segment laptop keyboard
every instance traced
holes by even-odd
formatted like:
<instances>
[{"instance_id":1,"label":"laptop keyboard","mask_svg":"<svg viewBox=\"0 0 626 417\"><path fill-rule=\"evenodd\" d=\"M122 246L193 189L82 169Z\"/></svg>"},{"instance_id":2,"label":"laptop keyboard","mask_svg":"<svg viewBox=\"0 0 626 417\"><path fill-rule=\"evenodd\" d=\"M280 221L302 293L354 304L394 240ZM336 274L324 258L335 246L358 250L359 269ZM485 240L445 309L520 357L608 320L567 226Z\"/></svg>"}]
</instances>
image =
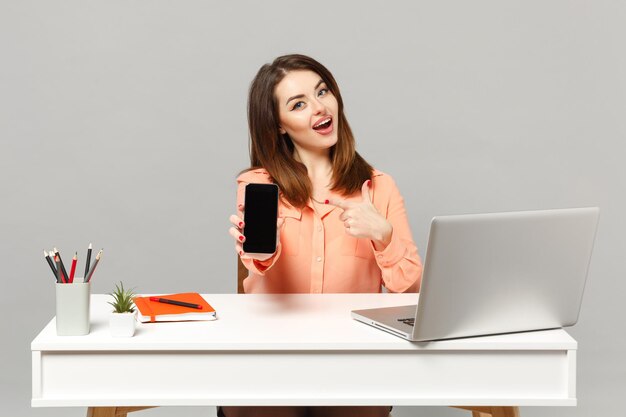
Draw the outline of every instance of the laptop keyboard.
<instances>
[{"instance_id":1,"label":"laptop keyboard","mask_svg":"<svg viewBox=\"0 0 626 417\"><path fill-rule=\"evenodd\" d=\"M411 326L414 326L414 318L405 318L403 319L397 319L397 321L398 321Z\"/></svg>"}]
</instances>

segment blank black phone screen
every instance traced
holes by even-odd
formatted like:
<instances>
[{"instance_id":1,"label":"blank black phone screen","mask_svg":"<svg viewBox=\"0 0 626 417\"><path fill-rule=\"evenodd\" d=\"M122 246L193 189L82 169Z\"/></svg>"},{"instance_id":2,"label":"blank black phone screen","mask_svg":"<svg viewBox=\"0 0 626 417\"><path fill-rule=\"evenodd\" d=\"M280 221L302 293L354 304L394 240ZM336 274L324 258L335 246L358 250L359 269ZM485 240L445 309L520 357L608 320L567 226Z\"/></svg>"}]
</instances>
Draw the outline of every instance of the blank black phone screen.
<instances>
[{"instance_id":1,"label":"blank black phone screen","mask_svg":"<svg viewBox=\"0 0 626 417\"><path fill-rule=\"evenodd\" d=\"M250 253L274 253L276 249L276 242L278 207L278 186L274 184L257 184L251 183L246 186L245 191L244 224L243 233L245 237L243 244L243 251Z\"/></svg>"}]
</instances>

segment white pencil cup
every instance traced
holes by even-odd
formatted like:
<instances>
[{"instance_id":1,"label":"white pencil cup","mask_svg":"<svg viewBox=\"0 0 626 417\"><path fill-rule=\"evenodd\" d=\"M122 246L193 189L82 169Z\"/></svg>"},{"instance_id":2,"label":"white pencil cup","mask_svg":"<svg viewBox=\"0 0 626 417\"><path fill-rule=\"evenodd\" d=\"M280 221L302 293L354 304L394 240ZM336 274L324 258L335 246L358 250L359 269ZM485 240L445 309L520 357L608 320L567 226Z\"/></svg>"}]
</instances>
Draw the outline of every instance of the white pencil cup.
<instances>
[{"instance_id":1,"label":"white pencil cup","mask_svg":"<svg viewBox=\"0 0 626 417\"><path fill-rule=\"evenodd\" d=\"M75 282L73 283L56 283L56 323L57 335L62 336L77 336L89 334L90 328L90 283Z\"/></svg>"}]
</instances>

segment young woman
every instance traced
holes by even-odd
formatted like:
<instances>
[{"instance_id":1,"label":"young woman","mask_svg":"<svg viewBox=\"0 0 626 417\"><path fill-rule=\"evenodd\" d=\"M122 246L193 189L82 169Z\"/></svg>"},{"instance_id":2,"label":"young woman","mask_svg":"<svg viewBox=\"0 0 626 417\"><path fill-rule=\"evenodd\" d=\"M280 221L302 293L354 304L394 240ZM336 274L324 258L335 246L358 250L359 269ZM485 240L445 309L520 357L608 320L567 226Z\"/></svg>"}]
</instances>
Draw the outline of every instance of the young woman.
<instances>
[{"instance_id":1,"label":"young woman","mask_svg":"<svg viewBox=\"0 0 626 417\"><path fill-rule=\"evenodd\" d=\"M276 58L273 63L262 66L249 88L248 117L251 145L251 168L238 177L237 214L230 217L232 225L229 232L235 241L235 247L249 273L244 282L245 293L338 293L381 292L382 285L390 292L419 291L422 264L410 230L402 197L391 177L373 168L355 151L355 141L343 110L343 102L335 79L325 67L310 57L299 55L288 55ZM254 255L243 252L243 219L245 186L250 183L276 183L280 190L277 251L269 255ZM390 407L223 407L221 411L228 417L247 416L387 416Z\"/></svg>"}]
</instances>

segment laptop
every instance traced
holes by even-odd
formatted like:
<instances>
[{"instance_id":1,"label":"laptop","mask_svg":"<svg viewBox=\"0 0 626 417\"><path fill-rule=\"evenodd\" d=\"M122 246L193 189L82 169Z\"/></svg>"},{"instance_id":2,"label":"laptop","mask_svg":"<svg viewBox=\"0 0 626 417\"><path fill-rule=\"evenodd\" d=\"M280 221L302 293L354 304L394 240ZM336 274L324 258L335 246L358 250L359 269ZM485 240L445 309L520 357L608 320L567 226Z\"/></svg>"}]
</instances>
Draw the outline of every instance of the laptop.
<instances>
[{"instance_id":1,"label":"laptop","mask_svg":"<svg viewBox=\"0 0 626 417\"><path fill-rule=\"evenodd\" d=\"M414 305L352 311L352 318L400 337L413 341L426 341L558 328L574 325L578 319L599 216L599 207L465 215L441 216L432 219L418 304Z\"/></svg>"}]
</instances>

